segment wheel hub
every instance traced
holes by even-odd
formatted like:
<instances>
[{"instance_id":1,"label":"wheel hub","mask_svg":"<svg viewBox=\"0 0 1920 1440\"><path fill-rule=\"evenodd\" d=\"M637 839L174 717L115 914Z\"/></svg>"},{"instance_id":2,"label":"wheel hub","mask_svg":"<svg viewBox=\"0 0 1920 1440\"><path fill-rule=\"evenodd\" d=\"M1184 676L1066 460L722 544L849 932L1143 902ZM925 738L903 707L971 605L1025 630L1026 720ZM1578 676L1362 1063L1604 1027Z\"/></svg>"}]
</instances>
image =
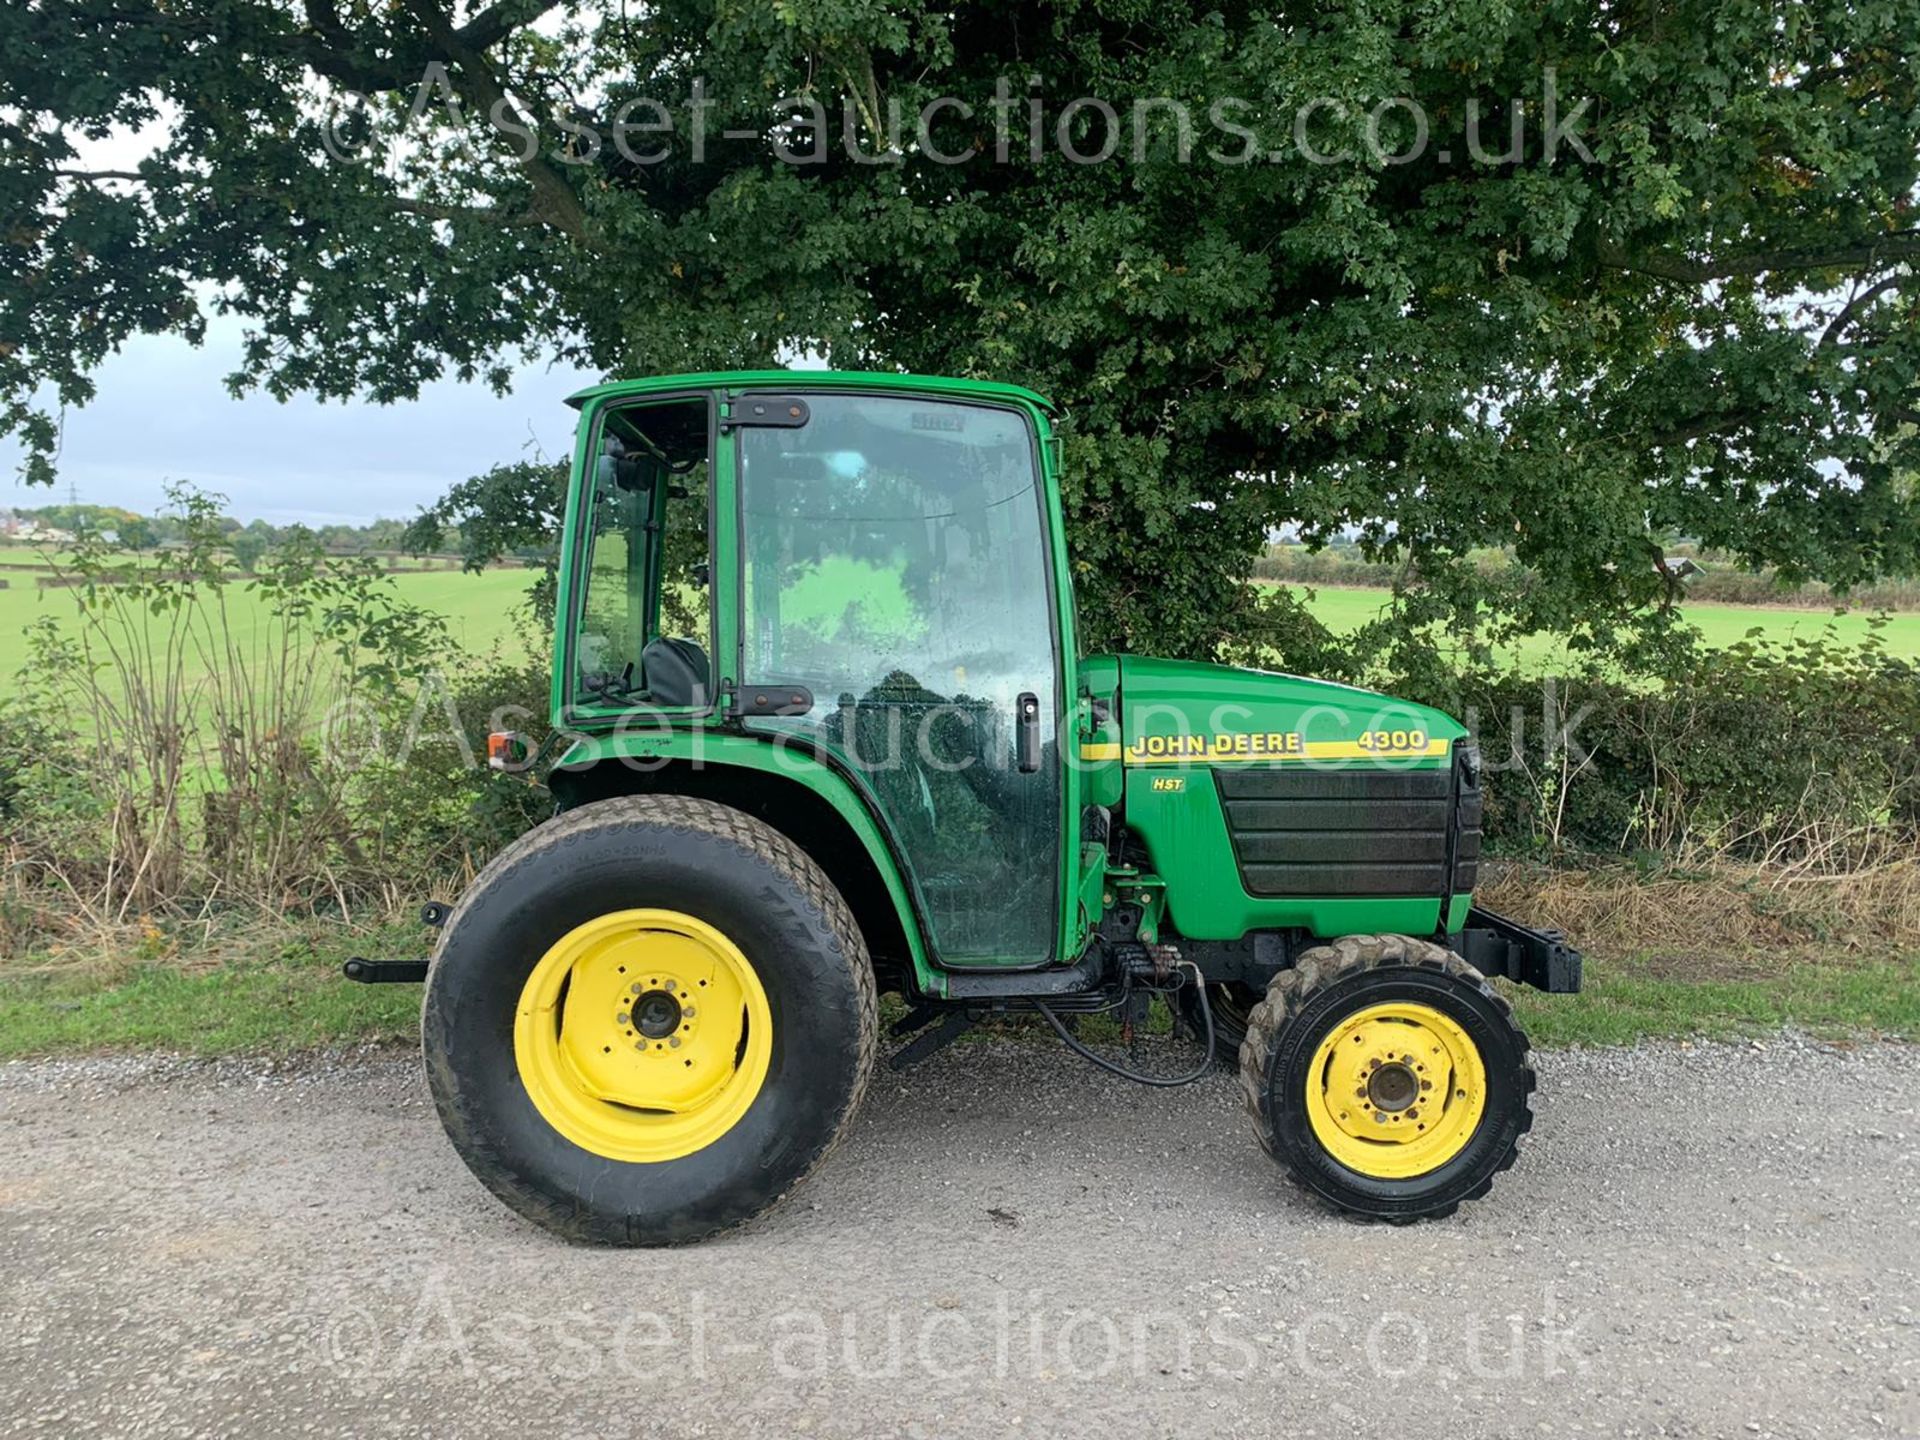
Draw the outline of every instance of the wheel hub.
<instances>
[{"instance_id":1,"label":"wheel hub","mask_svg":"<svg viewBox=\"0 0 1920 1440\"><path fill-rule=\"evenodd\" d=\"M1422 1081L1417 1078L1415 1070L1401 1060L1383 1065L1373 1071L1367 1085L1368 1099L1376 1110L1397 1114L1410 1108L1420 1092Z\"/></svg>"},{"instance_id":2,"label":"wheel hub","mask_svg":"<svg viewBox=\"0 0 1920 1440\"><path fill-rule=\"evenodd\" d=\"M663 988L644 992L634 1001L630 1018L635 1028L648 1039L661 1039L672 1035L681 1023L682 1005L671 991Z\"/></svg>"},{"instance_id":3,"label":"wheel hub","mask_svg":"<svg viewBox=\"0 0 1920 1440\"><path fill-rule=\"evenodd\" d=\"M766 992L747 957L722 933L697 918L665 910L628 910L602 916L564 935L537 964L524 989L514 1036L519 1075L537 1109L567 1138L599 1155L630 1161L670 1160L713 1143L746 1113L766 1077L772 1049L772 1017Z\"/></svg>"},{"instance_id":4,"label":"wheel hub","mask_svg":"<svg viewBox=\"0 0 1920 1440\"><path fill-rule=\"evenodd\" d=\"M1373 1178L1404 1178L1428 1172L1458 1155L1470 1141L1486 1103L1488 1077L1477 1046L1453 1018L1432 1006L1415 1002L1388 1002L1359 1009L1335 1025L1318 1047L1305 1095L1309 1121L1326 1151L1346 1167Z\"/></svg>"}]
</instances>

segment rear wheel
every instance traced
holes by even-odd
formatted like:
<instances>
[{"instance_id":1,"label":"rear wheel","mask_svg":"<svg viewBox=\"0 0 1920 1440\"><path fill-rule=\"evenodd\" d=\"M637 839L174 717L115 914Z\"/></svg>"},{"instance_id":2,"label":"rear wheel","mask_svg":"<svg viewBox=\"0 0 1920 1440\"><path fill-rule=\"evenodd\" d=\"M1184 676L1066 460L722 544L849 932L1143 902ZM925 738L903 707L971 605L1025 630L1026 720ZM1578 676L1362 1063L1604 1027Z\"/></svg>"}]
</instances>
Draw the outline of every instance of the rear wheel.
<instances>
[{"instance_id":1,"label":"rear wheel","mask_svg":"<svg viewBox=\"0 0 1920 1440\"><path fill-rule=\"evenodd\" d=\"M869 1077L877 1038L873 971L848 908L817 866L784 836L728 807L681 797L627 797L578 808L528 834L487 867L450 918L430 973L423 1013L423 1048L433 1097L454 1146L481 1181L517 1212L566 1237L616 1245L692 1241L752 1217L804 1179L840 1138Z\"/></svg>"},{"instance_id":2,"label":"rear wheel","mask_svg":"<svg viewBox=\"0 0 1920 1440\"><path fill-rule=\"evenodd\" d=\"M1487 1193L1494 1175L1510 1166L1531 1123L1530 1095L1536 1086L1525 1037L1506 1002L1477 971L1439 945L1402 936L1363 936L1315 948L1273 979L1265 999L1252 1009L1240 1056L1241 1082L1261 1145L1307 1189L1341 1210L1392 1220L1451 1214L1460 1202Z\"/></svg>"}]
</instances>

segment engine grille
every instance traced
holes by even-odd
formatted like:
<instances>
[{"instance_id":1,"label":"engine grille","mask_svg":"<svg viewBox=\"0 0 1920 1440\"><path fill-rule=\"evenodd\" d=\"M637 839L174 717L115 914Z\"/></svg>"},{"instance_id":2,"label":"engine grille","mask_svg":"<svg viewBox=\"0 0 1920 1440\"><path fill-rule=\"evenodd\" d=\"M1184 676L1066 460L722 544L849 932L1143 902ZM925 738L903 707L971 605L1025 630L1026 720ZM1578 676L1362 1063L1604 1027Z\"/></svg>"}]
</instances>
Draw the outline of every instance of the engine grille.
<instances>
[{"instance_id":1,"label":"engine grille","mask_svg":"<svg viewBox=\"0 0 1920 1440\"><path fill-rule=\"evenodd\" d=\"M1480 837L1481 795L1470 750L1462 746L1454 767L1433 770L1315 769L1302 766L1216 769L1215 776L1243 885L1251 895L1266 897L1434 897L1470 889L1476 872Z\"/></svg>"}]
</instances>

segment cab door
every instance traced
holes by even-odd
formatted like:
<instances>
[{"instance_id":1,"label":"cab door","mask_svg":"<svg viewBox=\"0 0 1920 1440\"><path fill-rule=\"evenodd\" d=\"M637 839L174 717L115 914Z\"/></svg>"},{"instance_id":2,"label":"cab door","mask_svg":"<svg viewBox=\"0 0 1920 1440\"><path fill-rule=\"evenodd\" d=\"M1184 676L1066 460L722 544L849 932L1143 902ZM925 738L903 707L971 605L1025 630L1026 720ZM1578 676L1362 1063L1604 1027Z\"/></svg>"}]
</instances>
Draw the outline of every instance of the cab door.
<instances>
[{"instance_id":1,"label":"cab door","mask_svg":"<svg viewBox=\"0 0 1920 1440\"><path fill-rule=\"evenodd\" d=\"M935 955L946 966L1039 965L1057 957L1062 881L1061 663L1039 449L1032 419L1019 408L916 394L813 392L732 398L729 411L739 515L739 680L742 687L805 687L813 703L804 714L748 719L747 725L804 737L866 792L886 822L914 889Z\"/></svg>"}]
</instances>

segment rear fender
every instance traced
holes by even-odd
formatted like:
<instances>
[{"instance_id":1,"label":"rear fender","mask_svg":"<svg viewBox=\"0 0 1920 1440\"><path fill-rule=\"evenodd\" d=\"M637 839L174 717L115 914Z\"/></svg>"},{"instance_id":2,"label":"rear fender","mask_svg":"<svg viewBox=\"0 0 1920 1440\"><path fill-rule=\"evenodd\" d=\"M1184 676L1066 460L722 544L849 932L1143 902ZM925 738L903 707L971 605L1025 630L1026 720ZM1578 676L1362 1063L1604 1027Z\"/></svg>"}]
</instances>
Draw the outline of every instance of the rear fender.
<instances>
[{"instance_id":1,"label":"rear fender","mask_svg":"<svg viewBox=\"0 0 1920 1440\"><path fill-rule=\"evenodd\" d=\"M820 863L855 911L871 952L901 961L901 980L918 996L944 997L947 980L932 964L910 886L867 802L844 776L800 746L757 737L704 731L651 729L640 733L579 735L555 765L547 781L562 809L617 795L654 792L693 794L735 806L789 835Z\"/></svg>"}]
</instances>

